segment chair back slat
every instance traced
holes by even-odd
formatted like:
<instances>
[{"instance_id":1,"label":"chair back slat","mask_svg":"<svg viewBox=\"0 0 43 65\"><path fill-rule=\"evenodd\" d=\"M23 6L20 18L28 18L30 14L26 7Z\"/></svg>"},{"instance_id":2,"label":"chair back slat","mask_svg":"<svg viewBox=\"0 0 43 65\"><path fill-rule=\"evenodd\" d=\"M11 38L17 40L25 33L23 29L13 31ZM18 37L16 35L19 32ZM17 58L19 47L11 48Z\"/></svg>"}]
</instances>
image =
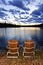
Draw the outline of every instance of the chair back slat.
<instances>
[{"instance_id":1,"label":"chair back slat","mask_svg":"<svg viewBox=\"0 0 43 65\"><path fill-rule=\"evenodd\" d=\"M34 41L32 40L25 40L24 43L24 47L29 48L33 48L34 46Z\"/></svg>"},{"instance_id":2,"label":"chair back slat","mask_svg":"<svg viewBox=\"0 0 43 65\"><path fill-rule=\"evenodd\" d=\"M9 40L8 43L8 47L11 48L16 48L18 45L18 41L16 40Z\"/></svg>"}]
</instances>

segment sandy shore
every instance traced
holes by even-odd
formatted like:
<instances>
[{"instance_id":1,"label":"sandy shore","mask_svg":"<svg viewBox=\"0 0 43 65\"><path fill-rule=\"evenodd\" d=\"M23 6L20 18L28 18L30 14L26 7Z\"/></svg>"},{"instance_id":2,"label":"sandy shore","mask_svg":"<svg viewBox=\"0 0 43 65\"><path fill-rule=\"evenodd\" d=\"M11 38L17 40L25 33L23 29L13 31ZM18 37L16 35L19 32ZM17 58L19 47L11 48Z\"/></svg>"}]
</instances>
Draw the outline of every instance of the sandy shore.
<instances>
[{"instance_id":1,"label":"sandy shore","mask_svg":"<svg viewBox=\"0 0 43 65\"><path fill-rule=\"evenodd\" d=\"M7 52L3 51L5 52L1 51L3 52L0 52L0 65L43 65L43 50L39 51L36 51L35 58L31 57L32 58L24 58L23 56L18 58L13 58L15 59L12 58L8 59L7 56Z\"/></svg>"}]
</instances>

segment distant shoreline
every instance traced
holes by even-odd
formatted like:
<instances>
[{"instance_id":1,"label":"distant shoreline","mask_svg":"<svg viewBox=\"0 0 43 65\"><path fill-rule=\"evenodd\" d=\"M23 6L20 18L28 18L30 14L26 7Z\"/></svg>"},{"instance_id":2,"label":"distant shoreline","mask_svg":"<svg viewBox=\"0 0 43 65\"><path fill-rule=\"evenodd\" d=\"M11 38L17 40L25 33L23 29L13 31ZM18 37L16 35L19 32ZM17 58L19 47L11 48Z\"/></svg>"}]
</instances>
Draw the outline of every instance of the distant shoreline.
<instances>
[{"instance_id":1,"label":"distant shoreline","mask_svg":"<svg viewBox=\"0 0 43 65\"><path fill-rule=\"evenodd\" d=\"M8 24L4 23L0 23L0 28L9 27L43 27L43 24L37 25L26 25L28 26L18 25Z\"/></svg>"}]
</instances>

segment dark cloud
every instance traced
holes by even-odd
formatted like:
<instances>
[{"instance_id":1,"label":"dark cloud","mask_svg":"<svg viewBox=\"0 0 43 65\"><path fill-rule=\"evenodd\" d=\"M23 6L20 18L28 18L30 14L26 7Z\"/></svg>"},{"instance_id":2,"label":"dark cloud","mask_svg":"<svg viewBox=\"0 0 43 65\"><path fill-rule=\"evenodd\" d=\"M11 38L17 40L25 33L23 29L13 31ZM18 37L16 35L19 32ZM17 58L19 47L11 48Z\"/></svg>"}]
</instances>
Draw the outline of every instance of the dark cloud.
<instances>
[{"instance_id":1,"label":"dark cloud","mask_svg":"<svg viewBox=\"0 0 43 65\"><path fill-rule=\"evenodd\" d=\"M20 11L18 10L10 9L9 12L13 13L11 14L16 14L17 12L20 13Z\"/></svg>"},{"instance_id":2,"label":"dark cloud","mask_svg":"<svg viewBox=\"0 0 43 65\"><path fill-rule=\"evenodd\" d=\"M3 17L8 15L6 14L5 13L0 11L0 18L4 18Z\"/></svg>"},{"instance_id":3,"label":"dark cloud","mask_svg":"<svg viewBox=\"0 0 43 65\"><path fill-rule=\"evenodd\" d=\"M38 22L42 22L43 18L43 17L38 18L40 17L33 17L27 20L29 21L33 21Z\"/></svg>"},{"instance_id":4,"label":"dark cloud","mask_svg":"<svg viewBox=\"0 0 43 65\"><path fill-rule=\"evenodd\" d=\"M37 16L36 17L41 15L41 12L38 10L34 10L36 11L33 11L31 15L33 16Z\"/></svg>"},{"instance_id":5,"label":"dark cloud","mask_svg":"<svg viewBox=\"0 0 43 65\"><path fill-rule=\"evenodd\" d=\"M10 4L14 6L18 7L25 10L30 10L30 9L25 7L22 0L13 0L13 2L9 1L9 5Z\"/></svg>"},{"instance_id":6,"label":"dark cloud","mask_svg":"<svg viewBox=\"0 0 43 65\"><path fill-rule=\"evenodd\" d=\"M6 4L6 1L4 0L2 0L3 4Z\"/></svg>"},{"instance_id":7,"label":"dark cloud","mask_svg":"<svg viewBox=\"0 0 43 65\"><path fill-rule=\"evenodd\" d=\"M38 10L42 13L43 13L43 4L40 5Z\"/></svg>"},{"instance_id":8,"label":"dark cloud","mask_svg":"<svg viewBox=\"0 0 43 65\"><path fill-rule=\"evenodd\" d=\"M30 0L25 0L29 3L27 4L30 4Z\"/></svg>"},{"instance_id":9,"label":"dark cloud","mask_svg":"<svg viewBox=\"0 0 43 65\"><path fill-rule=\"evenodd\" d=\"M25 14L25 12L21 12L20 14Z\"/></svg>"},{"instance_id":10,"label":"dark cloud","mask_svg":"<svg viewBox=\"0 0 43 65\"><path fill-rule=\"evenodd\" d=\"M14 14L14 9L10 9L9 12L12 12L10 13Z\"/></svg>"},{"instance_id":11,"label":"dark cloud","mask_svg":"<svg viewBox=\"0 0 43 65\"><path fill-rule=\"evenodd\" d=\"M27 22L29 22L33 21L33 18L29 18L28 17Z\"/></svg>"},{"instance_id":12,"label":"dark cloud","mask_svg":"<svg viewBox=\"0 0 43 65\"><path fill-rule=\"evenodd\" d=\"M42 19L43 17L43 12L41 15Z\"/></svg>"},{"instance_id":13,"label":"dark cloud","mask_svg":"<svg viewBox=\"0 0 43 65\"><path fill-rule=\"evenodd\" d=\"M6 6L6 3L7 5L6 0L0 0L0 4L5 4Z\"/></svg>"},{"instance_id":14,"label":"dark cloud","mask_svg":"<svg viewBox=\"0 0 43 65\"><path fill-rule=\"evenodd\" d=\"M2 8L0 8L0 11L8 11L6 9Z\"/></svg>"}]
</instances>

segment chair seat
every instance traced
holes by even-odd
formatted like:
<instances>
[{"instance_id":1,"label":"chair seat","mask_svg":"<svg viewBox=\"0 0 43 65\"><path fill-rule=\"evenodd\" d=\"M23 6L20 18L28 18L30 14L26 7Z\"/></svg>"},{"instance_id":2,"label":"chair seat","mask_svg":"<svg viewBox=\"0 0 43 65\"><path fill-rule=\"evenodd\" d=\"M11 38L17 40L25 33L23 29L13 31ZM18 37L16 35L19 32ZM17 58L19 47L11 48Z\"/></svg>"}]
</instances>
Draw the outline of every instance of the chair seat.
<instances>
[{"instance_id":1,"label":"chair seat","mask_svg":"<svg viewBox=\"0 0 43 65\"><path fill-rule=\"evenodd\" d=\"M32 52L34 50L32 49L25 49L25 52Z\"/></svg>"},{"instance_id":2,"label":"chair seat","mask_svg":"<svg viewBox=\"0 0 43 65\"><path fill-rule=\"evenodd\" d=\"M18 48L12 48L14 49L10 48L8 51L13 52L17 52L18 50Z\"/></svg>"}]
</instances>

